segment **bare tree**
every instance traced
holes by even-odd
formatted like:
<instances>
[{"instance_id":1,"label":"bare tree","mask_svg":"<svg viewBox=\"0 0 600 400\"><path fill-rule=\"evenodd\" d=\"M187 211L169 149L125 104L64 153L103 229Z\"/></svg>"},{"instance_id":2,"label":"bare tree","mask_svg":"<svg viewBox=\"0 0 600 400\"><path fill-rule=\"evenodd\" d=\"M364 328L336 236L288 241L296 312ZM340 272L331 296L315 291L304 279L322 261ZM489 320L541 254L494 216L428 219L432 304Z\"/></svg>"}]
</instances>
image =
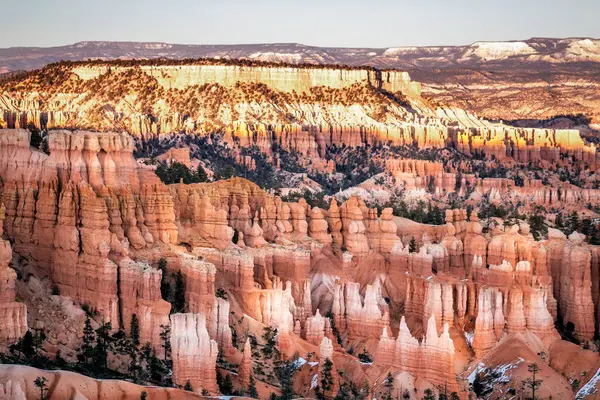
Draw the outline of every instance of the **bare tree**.
<instances>
[{"instance_id":1,"label":"bare tree","mask_svg":"<svg viewBox=\"0 0 600 400\"><path fill-rule=\"evenodd\" d=\"M528 371L532 373L532 377L528 378L524 382L524 386L530 389L532 394L528 399L535 400L537 399L536 394L536 389L541 386L542 380L536 379L536 375L540 371L536 362L532 364L528 365Z\"/></svg>"}]
</instances>

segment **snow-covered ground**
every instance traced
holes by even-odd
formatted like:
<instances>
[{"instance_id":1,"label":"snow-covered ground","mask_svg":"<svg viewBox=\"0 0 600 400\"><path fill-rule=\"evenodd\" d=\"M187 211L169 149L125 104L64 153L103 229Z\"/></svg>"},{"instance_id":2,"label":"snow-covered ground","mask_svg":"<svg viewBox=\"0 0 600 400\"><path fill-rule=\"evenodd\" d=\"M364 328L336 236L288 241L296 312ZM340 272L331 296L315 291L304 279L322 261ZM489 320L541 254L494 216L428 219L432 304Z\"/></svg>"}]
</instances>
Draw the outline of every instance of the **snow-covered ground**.
<instances>
[{"instance_id":1,"label":"snow-covered ground","mask_svg":"<svg viewBox=\"0 0 600 400\"><path fill-rule=\"evenodd\" d=\"M318 374L314 374L311 381L311 389L313 389L317 387L318 385Z\"/></svg>"},{"instance_id":2,"label":"snow-covered ground","mask_svg":"<svg viewBox=\"0 0 600 400\"><path fill-rule=\"evenodd\" d=\"M588 396L598 393L597 385L600 381L600 368L595 374L577 393L575 399L583 399Z\"/></svg>"}]
</instances>

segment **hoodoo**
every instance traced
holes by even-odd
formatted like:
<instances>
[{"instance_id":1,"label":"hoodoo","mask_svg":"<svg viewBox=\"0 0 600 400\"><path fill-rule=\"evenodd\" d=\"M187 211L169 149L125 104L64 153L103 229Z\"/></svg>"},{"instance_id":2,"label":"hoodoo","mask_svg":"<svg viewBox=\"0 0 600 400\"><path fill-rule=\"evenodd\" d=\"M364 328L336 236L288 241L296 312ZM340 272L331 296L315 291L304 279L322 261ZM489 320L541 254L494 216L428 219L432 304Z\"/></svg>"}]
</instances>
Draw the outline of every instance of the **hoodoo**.
<instances>
[{"instance_id":1,"label":"hoodoo","mask_svg":"<svg viewBox=\"0 0 600 400\"><path fill-rule=\"evenodd\" d=\"M530 396L521 388L536 368L543 380L536 397L579 398L577 392L594 394L600 362L593 339L600 326L600 187L596 141L589 131L551 125L524 127L485 120L470 112L421 96L422 87L406 71L336 65L288 64L226 59L166 60L137 60L61 62L37 71L0 78L0 362L0 397L22 398L49 388L51 397L95 398L118 392L130 398L224 396L334 398L466 398L475 397ZM499 55L482 44L473 54ZM15 369L26 362L44 369Z\"/></svg>"}]
</instances>

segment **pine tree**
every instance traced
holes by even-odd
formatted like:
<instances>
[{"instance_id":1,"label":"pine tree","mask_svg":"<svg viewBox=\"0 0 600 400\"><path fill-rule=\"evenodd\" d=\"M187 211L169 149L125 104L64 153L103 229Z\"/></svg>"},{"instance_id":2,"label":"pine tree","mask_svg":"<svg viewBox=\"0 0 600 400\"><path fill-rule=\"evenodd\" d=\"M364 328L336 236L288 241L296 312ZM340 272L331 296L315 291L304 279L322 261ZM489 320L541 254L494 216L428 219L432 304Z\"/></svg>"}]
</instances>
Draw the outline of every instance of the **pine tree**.
<instances>
[{"instance_id":1,"label":"pine tree","mask_svg":"<svg viewBox=\"0 0 600 400\"><path fill-rule=\"evenodd\" d=\"M334 400L345 400L351 398L351 394L348 390L348 383L345 382L340 385L337 393L335 397L334 396ZM355 398L358 396L354 396Z\"/></svg>"},{"instance_id":2,"label":"pine tree","mask_svg":"<svg viewBox=\"0 0 600 400\"><path fill-rule=\"evenodd\" d=\"M435 397L432 389L429 388L424 391L424 398L423 396L422 400L435 400Z\"/></svg>"},{"instance_id":3,"label":"pine tree","mask_svg":"<svg viewBox=\"0 0 600 400\"><path fill-rule=\"evenodd\" d=\"M394 383L394 379L391 373L392 372L388 373L385 383L385 386L388 388L393 388Z\"/></svg>"},{"instance_id":4,"label":"pine tree","mask_svg":"<svg viewBox=\"0 0 600 400\"><path fill-rule=\"evenodd\" d=\"M220 388L221 392L225 395L231 395L233 392L233 384L232 379L230 374L227 374L224 379L221 387Z\"/></svg>"},{"instance_id":5,"label":"pine tree","mask_svg":"<svg viewBox=\"0 0 600 400\"><path fill-rule=\"evenodd\" d=\"M216 372L216 381L217 385L219 388L220 389L223 384L223 377L219 369L217 369Z\"/></svg>"},{"instance_id":6,"label":"pine tree","mask_svg":"<svg viewBox=\"0 0 600 400\"><path fill-rule=\"evenodd\" d=\"M320 383L320 387L318 386L318 390L315 390L318 399L324 400L328 391L332 388L333 384L332 373L332 369L333 363L328 357L324 362L323 369Z\"/></svg>"},{"instance_id":7,"label":"pine tree","mask_svg":"<svg viewBox=\"0 0 600 400\"><path fill-rule=\"evenodd\" d=\"M37 377L34 381L34 385L39 388L40 392L40 400L45 400L46 398L45 394L48 392L47 382L47 378L43 377Z\"/></svg>"},{"instance_id":8,"label":"pine tree","mask_svg":"<svg viewBox=\"0 0 600 400\"><path fill-rule=\"evenodd\" d=\"M28 330L23 337L19 339L17 343L11 346L11 352L17 352L20 359L22 354L26 359L30 359L34 356L36 352L34 342L35 344L35 338L31 331Z\"/></svg>"},{"instance_id":9,"label":"pine tree","mask_svg":"<svg viewBox=\"0 0 600 400\"><path fill-rule=\"evenodd\" d=\"M175 289L173 303L173 307L176 312L184 312L185 308L185 284L183 274L179 270L176 275Z\"/></svg>"},{"instance_id":10,"label":"pine tree","mask_svg":"<svg viewBox=\"0 0 600 400\"><path fill-rule=\"evenodd\" d=\"M569 230L572 232L577 231L579 228L579 220L578 215L576 211L573 211L570 217L569 218Z\"/></svg>"},{"instance_id":11,"label":"pine tree","mask_svg":"<svg viewBox=\"0 0 600 400\"><path fill-rule=\"evenodd\" d=\"M111 322L107 323L103 323L96 331L96 345L94 349L94 366L97 368L103 367L101 368L107 369L108 365L108 354L109 346L111 342L110 333L112 329Z\"/></svg>"},{"instance_id":12,"label":"pine tree","mask_svg":"<svg viewBox=\"0 0 600 400\"><path fill-rule=\"evenodd\" d=\"M158 265L158 268L162 271L161 284L160 291L161 289L161 296L163 300L169 301L171 296L171 287L168 281L167 268L167 262L164 258L160 258Z\"/></svg>"},{"instance_id":13,"label":"pine tree","mask_svg":"<svg viewBox=\"0 0 600 400\"><path fill-rule=\"evenodd\" d=\"M208 176L201 164L199 164L197 170L197 178L198 182L208 182Z\"/></svg>"},{"instance_id":14,"label":"pine tree","mask_svg":"<svg viewBox=\"0 0 600 400\"><path fill-rule=\"evenodd\" d=\"M462 184L462 175L461 171L459 171L456 176L455 185L455 192L459 192L461 188Z\"/></svg>"},{"instance_id":15,"label":"pine tree","mask_svg":"<svg viewBox=\"0 0 600 400\"><path fill-rule=\"evenodd\" d=\"M556 229L562 230L564 228L562 220L562 215L561 213L557 213L555 219L555 225Z\"/></svg>"},{"instance_id":16,"label":"pine tree","mask_svg":"<svg viewBox=\"0 0 600 400\"><path fill-rule=\"evenodd\" d=\"M539 371L539 368L536 362L532 364L528 365L528 371L532 373L532 377L527 379L524 383L526 387L530 389L532 394L530 399L532 400L536 400L537 399L536 394L535 395L537 389L541 386L542 380L536 379L536 376Z\"/></svg>"},{"instance_id":17,"label":"pine tree","mask_svg":"<svg viewBox=\"0 0 600 400\"><path fill-rule=\"evenodd\" d=\"M169 325L160 325L161 331L159 335L162 342L162 346L164 349L164 358L165 362L167 360L171 350L170 337L171 329Z\"/></svg>"},{"instance_id":18,"label":"pine tree","mask_svg":"<svg viewBox=\"0 0 600 400\"><path fill-rule=\"evenodd\" d=\"M393 400L392 391L393 391L394 383L394 379L391 373L388 373L384 386L387 388L387 393L383 396L383 400Z\"/></svg>"},{"instance_id":19,"label":"pine tree","mask_svg":"<svg viewBox=\"0 0 600 400\"><path fill-rule=\"evenodd\" d=\"M79 349L78 359L85 364L90 364L94 354L94 346L96 339L96 335L91 323L90 317L86 315L86 318L84 326L83 333L82 343Z\"/></svg>"},{"instance_id":20,"label":"pine tree","mask_svg":"<svg viewBox=\"0 0 600 400\"><path fill-rule=\"evenodd\" d=\"M128 372L132 379L134 383L139 383L141 379L142 367L139 362L137 352L133 351L130 355L130 363L128 368Z\"/></svg>"},{"instance_id":21,"label":"pine tree","mask_svg":"<svg viewBox=\"0 0 600 400\"><path fill-rule=\"evenodd\" d=\"M409 252L411 253L415 253L417 250L417 244L416 240L414 236L413 235L409 243Z\"/></svg>"},{"instance_id":22,"label":"pine tree","mask_svg":"<svg viewBox=\"0 0 600 400\"><path fill-rule=\"evenodd\" d=\"M140 400L147 400L147 393L146 391L142 391L140 395Z\"/></svg>"},{"instance_id":23,"label":"pine tree","mask_svg":"<svg viewBox=\"0 0 600 400\"><path fill-rule=\"evenodd\" d=\"M187 380L184 387L184 390L188 391L193 392L193 387L190 381L188 380Z\"/></svg>"},{"instance_id":24,"label":"pine tree","mask_svg":"<svg viewBox=\"0 0 600 400\"><path fill-rule=\"evenodd\" d=\"M58 350L57 351L54 359L54 363L58 369L63 369L66 367L67 363L65 359L62 356L60 349Z\"/></svg>"},{"instance_id":25,"label":"pine tree","mask_svg":"<svg viewBox=\"0 0 600 400\"><path fill-rule=\"evenodd\" d=\"M146 360L146 364L147 374L150 380L158 383L162 383L169 370L165 363L156 357L155 351L151 349L151 348L148 342L142 350L142 354L143 353ZM150 352L145 348L150 348Z\"/></svg>"},{"instance_id":26,"label":"pine tree","mask_svg":"<svg viewBox=\"0 0 600 400\"><path fill-rule=\"evenodd\" d=\"M441 386L442 385L438 385L438 400L450 400L448 399L447 390L447 385Z\"/></svg>"},{"instance_id":27,"label":"pine tree","mask_svg":"<svg viewBox=\"0 0 600 400\"><path fill-rule=\"evenodd\" d=\"M130 335L132 342L135 347L138 347L140 344L140 331L138 319L136 314L135 313L131 315L130 330Z\"/></svg>"},{"instance_id":28,"label":"pine tree","mask_svg":"<svg viewBox=\"0 0 600 400\"><path fill-rule=\"evenodd\" d=\"M251 373L248 387L246 393L247 396L252 398L257 399L259 398L258 393L256 387L256 382L252 374Z\"/></svg>"},{"instance_id":29,"label":"pine tree","mask_svg":"<svg viewBox=\"0 0 600 400\"><path fill-rule=\"evenodd\" d=\"M358 359L363 363L371 363L373 360L371 355L367 350L365 346L360 354L358 354Z\"/></svg>"},{"instance_id":30,"label":"pine tree","mask_svg":"<svg viewBox=\"0 0 600 400\"><path fill-rule=\"evenodd\" d=\"M295 370L295 367L293 363L289 361L285 361L280 363L276 368L276 373L281 389L281 393L280 400L288 400L292 399L294 394L292 377Z\"/></svg>"}]
</instances>

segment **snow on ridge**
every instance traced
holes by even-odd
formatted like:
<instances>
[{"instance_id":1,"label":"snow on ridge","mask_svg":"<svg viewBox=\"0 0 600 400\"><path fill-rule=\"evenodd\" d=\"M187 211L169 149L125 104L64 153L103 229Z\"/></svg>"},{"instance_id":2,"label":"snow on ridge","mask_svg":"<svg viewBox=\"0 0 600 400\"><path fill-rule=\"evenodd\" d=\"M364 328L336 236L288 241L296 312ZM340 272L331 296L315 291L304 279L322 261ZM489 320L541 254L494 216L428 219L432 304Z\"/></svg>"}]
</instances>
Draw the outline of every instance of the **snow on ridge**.
<instances>
[{"instance_id":1,"label":"snow on ridge","mask_svg":"<svg viewBox=\"0 0 600 400\"><path fill-rule=\"evenodd\" d=\"M488 60L498 59L505 59L512 56L538 54L535 49L524 42L474 42L467 50L462 57L471 57L473 56Z\"/></svg>"},{"instance_id":2,"label":"snow on ridge","mask_svg":"<svg viewBox=\"0 0 600 400\"><path fill-rule=\"evenodd\" d=\"M269 62L277 61L281 61L291 63L295 63L303 61L303 55L298 53L288 53L266 52L257 52L249 55L249 59L264 61L271 61Z\"/></svg>"},{"instance_id":3,"label":"snow on ridge","mask_svg":"<svg viewBox=\"0 0 600 400\"><path fill-rule=\"evenodd\" d=\"M383 52L382 56L386 57L395 56L414 54L420 55L421 54L433 54L442 53L444 49L443 47L437 47L435 46L429 47L407 46L405 47L394 47L388 48Z\"/></svg>"},{"instance_id":4,"label":"snow on ridge","mask_svg":"<svg viewBox=\"0 0 600 400\"><path fill-rule=\"evenodd\" d=\"M571 60L575 59L582 60L591 60L600 61L600 40L582 39L570 43L565 51L564 57Z\"/></svg>"}]
</instances>

